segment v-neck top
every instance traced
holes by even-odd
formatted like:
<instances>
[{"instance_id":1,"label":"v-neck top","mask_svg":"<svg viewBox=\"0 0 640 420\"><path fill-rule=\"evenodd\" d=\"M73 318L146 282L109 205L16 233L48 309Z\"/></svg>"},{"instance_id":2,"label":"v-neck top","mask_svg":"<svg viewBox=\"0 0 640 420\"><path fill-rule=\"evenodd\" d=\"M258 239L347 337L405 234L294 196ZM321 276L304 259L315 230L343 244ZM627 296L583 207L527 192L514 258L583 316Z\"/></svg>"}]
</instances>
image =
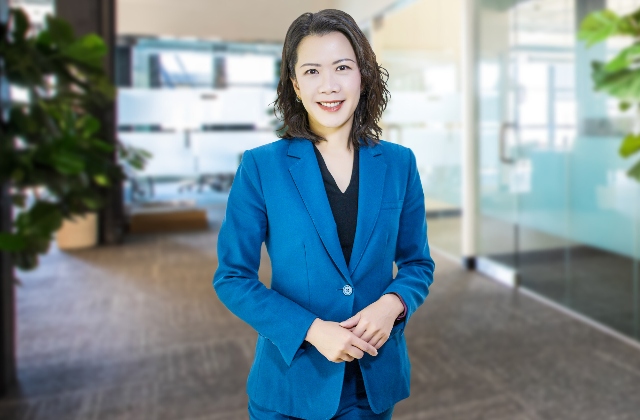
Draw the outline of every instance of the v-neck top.
<instances>
[{"instance_id":1,"label":"v-neck top","mask_svg":"<svg viewBox=\"0 0 640 420\"><path fill-rule=\"evenodd\" d=\"M359 155L357 147L354 151L354 158L352 168L352 172L349 184L344 194L339 188L335 180L331 174L319 150L314 143L314 150L318 162L327 196L337 228L338 235L343 254L347 265L349 264L355 236L357 222L358 204L359 176Z\"/></svg>"}]
</instances>

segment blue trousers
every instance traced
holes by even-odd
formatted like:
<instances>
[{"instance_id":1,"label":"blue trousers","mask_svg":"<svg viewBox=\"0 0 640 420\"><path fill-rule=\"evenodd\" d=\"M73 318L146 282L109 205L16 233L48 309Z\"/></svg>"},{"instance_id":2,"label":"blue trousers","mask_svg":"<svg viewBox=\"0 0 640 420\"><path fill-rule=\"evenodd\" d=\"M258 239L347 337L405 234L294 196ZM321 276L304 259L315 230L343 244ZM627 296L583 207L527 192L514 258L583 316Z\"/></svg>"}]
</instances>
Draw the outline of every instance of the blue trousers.
<instances>
[{"instance_id":1,"label":"blue trousers","mask_svg":"<svg viewBox=\"0 0 640 420\"><path fill-rule=\"evenodd\" d=\"M344 379L341 397L337 412L332 419L349 420L387 420L391 418L394 407L392 407L380 414L375 414L371 409L368 402L361 371L357 360L350 362L346 362ZM251 420L302 420L296 417L287 416L260 406L250 399L248 406L249 415Z\"/></svg>"}]
</instances>

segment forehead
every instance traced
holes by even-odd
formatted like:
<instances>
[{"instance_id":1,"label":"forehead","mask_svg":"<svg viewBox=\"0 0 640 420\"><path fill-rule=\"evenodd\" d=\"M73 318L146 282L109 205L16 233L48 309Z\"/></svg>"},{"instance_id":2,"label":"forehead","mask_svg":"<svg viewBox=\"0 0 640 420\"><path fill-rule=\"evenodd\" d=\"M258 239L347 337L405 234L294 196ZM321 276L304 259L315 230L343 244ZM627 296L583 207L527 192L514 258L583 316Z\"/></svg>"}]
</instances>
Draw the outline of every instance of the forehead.
<instances>
[{"instance_id":1,"label":"forehead","mask_svg":"<svg viewBox=\"0 0 640 420\"><path fill-rule=\"evenodd\" d=\"M346 36L340 32L331 32L324 35L310 35L305 37L298 46L298 66L309 62L322 64L329 63L341 58L349 58L356 60L355 52Z\"/></svg>"}]
</instances>

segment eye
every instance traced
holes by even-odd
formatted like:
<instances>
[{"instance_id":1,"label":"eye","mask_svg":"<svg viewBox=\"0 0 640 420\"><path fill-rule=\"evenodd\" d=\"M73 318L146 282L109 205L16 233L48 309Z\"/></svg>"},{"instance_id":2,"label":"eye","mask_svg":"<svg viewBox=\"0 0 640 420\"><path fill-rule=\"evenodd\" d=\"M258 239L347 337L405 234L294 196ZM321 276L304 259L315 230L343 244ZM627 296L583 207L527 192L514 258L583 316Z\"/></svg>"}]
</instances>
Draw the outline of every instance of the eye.
<instances>
[{"instance_id":1,"label":"eye","mask_svg":"<svg viewBox=\"0 0 640 420\"><path fill-rule=\"evenodd\" d=\"M350 67L346 65L342 65L338 67L338 69L342 67L344 67L348 69L350 69Z\"/></svg>"},{"instance_id":2,"label":"eye","mask_svg":"<svg viewBox=\"0 0 640 420\"><path fill-rule=\"evenodd\" d=\"M316 71L316 69L310 69L304 72L306 73L303 74L306 74L311 71Z\"/></svg>"}]
</instances>

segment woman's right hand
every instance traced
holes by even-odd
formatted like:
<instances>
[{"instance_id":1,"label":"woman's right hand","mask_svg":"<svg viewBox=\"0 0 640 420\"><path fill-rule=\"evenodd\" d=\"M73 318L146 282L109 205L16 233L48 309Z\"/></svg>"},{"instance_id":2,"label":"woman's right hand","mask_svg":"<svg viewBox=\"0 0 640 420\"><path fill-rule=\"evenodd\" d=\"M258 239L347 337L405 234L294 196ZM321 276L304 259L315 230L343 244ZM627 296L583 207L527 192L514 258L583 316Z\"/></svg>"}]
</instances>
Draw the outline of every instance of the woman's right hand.
<instances>
[{"instance_id":1,"label":"woman's right hand","mask_svg":"<svg viewBox=\"0 0 640 420\"><path fill-rule=\"evenodd\" d=\"M312 345L324 356L330 361L337 363L353 361L355 358L359 359L363 357L364 352L368 353L372 356L377 356L378 352L375 347L357 336L348 329L345 329L336 322L326 321L316 318L310 327L305 338Z\"/></svg>"}]
</instances>

